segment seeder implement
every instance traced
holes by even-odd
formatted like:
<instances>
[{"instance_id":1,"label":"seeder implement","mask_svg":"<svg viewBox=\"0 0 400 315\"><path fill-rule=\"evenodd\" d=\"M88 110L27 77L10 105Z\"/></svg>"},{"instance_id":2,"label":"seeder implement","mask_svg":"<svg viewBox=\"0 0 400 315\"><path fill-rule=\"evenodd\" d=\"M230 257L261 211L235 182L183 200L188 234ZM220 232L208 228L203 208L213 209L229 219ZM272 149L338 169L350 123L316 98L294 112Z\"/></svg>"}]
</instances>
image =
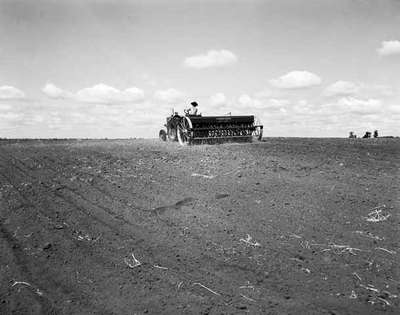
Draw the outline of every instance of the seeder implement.
<instances>
[{"instance_id":1,"label":"seeder implement","mask_svg":"<svg viewBox=\"0 0 400 315\"><path fill-rule=\"evenodd\" d=\"M245 142L262 139L263 125L257 124L254 115L244 116L209 116L193 115L179 116L176 112L172 116L167 118L167 122L165 126L167 130L160 130L159 136L161 140L178 141L182 145L208 143L206 144L231 142Z\"/></svg>"}]
</instances>

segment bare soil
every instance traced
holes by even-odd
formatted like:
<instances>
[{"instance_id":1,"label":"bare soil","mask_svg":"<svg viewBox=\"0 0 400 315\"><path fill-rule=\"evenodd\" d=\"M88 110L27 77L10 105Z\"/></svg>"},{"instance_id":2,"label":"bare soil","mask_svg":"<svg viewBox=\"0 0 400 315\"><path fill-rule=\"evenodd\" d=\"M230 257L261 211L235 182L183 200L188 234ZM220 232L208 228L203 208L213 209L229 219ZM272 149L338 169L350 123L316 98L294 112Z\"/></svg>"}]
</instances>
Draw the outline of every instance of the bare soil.
<instances>
[{"instance_id":1,"label":"bare soil","mask_svg":"<svg viewBox=\"0 0 400 315\"><path fill-rule=\"evenodd\" d=\"M256 143L181 147L175 143L163 143L151 140L0 141L0 314L313 314L400 314L400 220L399 209L400 139L303 139L275 138Z\"/></svg>"}]
</instances>

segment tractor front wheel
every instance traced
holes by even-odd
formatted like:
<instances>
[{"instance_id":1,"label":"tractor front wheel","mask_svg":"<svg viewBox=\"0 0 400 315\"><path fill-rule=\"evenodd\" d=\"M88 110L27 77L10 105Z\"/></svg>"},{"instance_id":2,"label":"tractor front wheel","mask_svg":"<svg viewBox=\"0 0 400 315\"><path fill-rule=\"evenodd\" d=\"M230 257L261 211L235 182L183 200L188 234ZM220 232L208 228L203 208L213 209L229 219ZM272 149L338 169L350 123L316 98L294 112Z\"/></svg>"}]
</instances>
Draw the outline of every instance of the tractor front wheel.
<instances>
[{"instance_id":1,"label":"tractor front wheel","mask_svg":"<svg viewBox=\"0 0 400 315\"><path fill-rule=\"evenodd\" d=\"M170 127L169 129L168 127L167 136L168 140L172 142L177 140L177 129L172 127Z\"/></svg>"},{"instance_id":2,"label":"tractor front wheel","mask_svg":"<svg viewBox=\"0 0 400 315\"><path fill-rule=\"evenodd\" d=\"M159 131L159 139L163 141L166 141L167 139L167 135L166 131L162 129L162 130Z\"/></svg>"}]
</instances>

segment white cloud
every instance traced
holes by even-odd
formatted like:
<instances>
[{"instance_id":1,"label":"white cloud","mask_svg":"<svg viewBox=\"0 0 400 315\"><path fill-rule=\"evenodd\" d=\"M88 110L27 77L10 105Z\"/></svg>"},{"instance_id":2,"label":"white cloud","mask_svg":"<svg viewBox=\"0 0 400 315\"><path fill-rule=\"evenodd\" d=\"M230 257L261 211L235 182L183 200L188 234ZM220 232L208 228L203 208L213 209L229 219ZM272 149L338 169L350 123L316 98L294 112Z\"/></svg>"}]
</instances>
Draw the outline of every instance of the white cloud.
<instances>
[{"instance_id":1,"label":"white cloud","mask_svg":"<svg viewBox=\"0 0 400 315\"><path fill-rule=\"evenodd\" d=\"M396 92L395 89L391 86L377 84L373 85L363 85L363 93L365 94L377 96L392 96L397 93Z\"/></svg>"},{"instance_id":2,"label":"white cloud","mask_svg":"<svg viewBox=\"0 0 400 315\"><path fill-rule=\"evenodd\" d=\"M366 99L368 100L358 99L353 97L349 97L347 98L343 98L339 100L338 104L341 105L348 107L349 111L356 114L373 114L381 111L382 107L382 101L378 99Z\"/></svg>"},{"instance_id":3,"label":"white cloud","mask_svg":"<svg viewBox=\"0 0 400 315\"><path fill-rule=\"evenodd\" d=\"M243 108L254 109L261 109L267 107L265 106L266 100L262 101L257 98L252 97L247 94L243 94L239 96L238 101L239 106Z\"/></svg>"},{"instance_id":4,"label":"white cloud","mask_svg":"<svg viewBox=\"0 0 400 315\"><path fill-rule=\"evenodd\" d=\"M354 96L360 98L373 98L390 97L396 94L396 92L394 88L390 86L378 84L355 83L347 81L342 81L340 80L326 87L322 94L322 95L326 97L345 96Z\"/></svg>"},{"instance_id":5,"label":"white cloud","mask_svg":"<svg viewBox=\"0 0 400 315\"><path fill-rule=\"evenodd\" d=\"M0 113L0 119L5 123L12 123L19 122L23 120L23 116L21 113L7 112L5 113Z\"/></svg>"},{"instance_id":6,"label":"white cloud","mask_svg":"<svg viewBox=\"0 0 400 315\"><path fill-rule=\"evenodd\" d=\"M43 115L36 113L38 114L33 114L31 118L31 121L33 124L38 123L45 123L46 121L45 117Z\"/></svg>"},{"instance_id":7,"label":"white cloud","mask_svg":"<svg viewBox=\"0 0 400 315\"><path fill-rule=\"evenodd\" d=\"M206 68L226 66L235 63L238 59L236 55L232 52L228 50L209 50L206 54L193 56L185 58L184 65L187 67L198 69L202 69Z\"/></svg>"},{"instance_id":8,"label":"white cloud","mask_svg":"<svg viewBox=\"0 0 400 315\"><path fill-rule=\"evenodd\" d=\"M351 129L361 136L366 130L385 129L383 128L394 130L389 132L394 133L398 130L396 123L397 111L398 109L400 114L400 108L389 107L383 99L372 98L343 97L339 99L323 105L311 103L306 100L300 100L296 102L291 102L285 107L276 111L271 111L267 110L263 111L263 120L266 132L279 128L279 134L286 131L291 130L291 134L300 134L310 136L339 136L346 137Z\"/></svg>"},{"instance_id":9,"label":"white cloud","mask_svg":"<svg viewBox=\"0 0 400 315\"><path fill-rule=\"evenodd\" d=\"M25 98L25 93L20 90L14 87L10 86L1 86L0 89L0 99L20 99Z\"/></svg>"},{"instance_id":10,"label":"white cloud","mask_svg":"<svg viewBox=\"0 0 400 315\"><path fill-rule=\"evenodd\" d=\"M210 104L213 106L223 106L227 105L227 99L224 93L216 93L216 94L211 96L210 99Z\"/></svg>"},{"instance_id":11,"label":"white cloud","mask_svg":"<svg viewBox=\"0 0 400 315\"><path fill-rule=\"evenodd\" d=\"M143 101L145 97L144 92L144 91L136 87L132 87L125 89L122 93L122 94L126 99L126 101L131 102L139 102Z\"/></svg>"},{"instance_id":12,"label":"white cloud","mask_svg":"<svg viewBox=\"0 0 400 315\"><path fill-rule=\"evenodd\" d=\"M269 89L264 89L264 90L257 92L254 94L254 97L260 99L264 99L272 97L275 94Z\"/></svg>"},{"instance_id":13,"label":"white cloud","mask_svg":"<svg viewBox=\"0 0 400 315\"><path fill-rule=\"evenodd\" d=\"M270 84L276 88L287 89L291 89L306 88L317 85L321 84L321 78L315 74L307 71L293 71L276 79L270 80Z\"/></svg>"},{"instance_id":14,"label":"white cloud","mask_svg":"<svg viewBox=\"0 0 400 315\"><path fill-rule=\"evenodd\" d=\"M238 103L239 107L243 108L247 108L249 110L258 110L281 111L286 109L284 107L288 106L290 103L288 100L284 99L268 98L270 99L259 99L255 97L252 97L247 94L242 94L238 99Z\"/></svg>"},{"instance_id":15,"label":"white cloud","mask_svg":"<svg viewBox=\"0 0 400 315\"><path fill-rule=\"evenodd\" d=\"M270 109L278 109L282 111L282 109L285 110L284 106L285 107L291 104L290 103L288 100L284 99L269 99L266 105L265 104L265 108Z\"/></svg>"},{"instance_id":16,"label":"white cloud","mask_svg":"<svg viewBox=\"0 0 400 315\"><path fill-rule=\"evenodd\" d=\"M57 99L62 98L68 98L73 97L72 93L71 93L60 88L51 83L47 83L42 89L42 92L48 96L49 98L53 98Z\"/></svg>"},{"instance_id":17,"label":"white cloud","mask_svg":"<svg viewBox=\"0 0 400 315\"><path fill-rule=\"evenodd\" d=\"M81 102L100 103L107 103L118 98L120 94L119 90L113 87L101 83L92 87L79 90L76 94L76 98Z\"/></svg>"},{"instance_id":18,"label":"white cloud","mask_svg":"<svg viewBox=\"0 0 400 315\"><path fill-rule=\"evenodd\" d=\"M355 95L360 90L360 86L359 85L352 82L346 81L338 81L330 85L323 91L323 95L328 97L337 96L344 96Z\"/></svg>"},{"instance_id":19,"label":"white cloud","mask_svg":"<svg viewBox=\"0 0 400 315\"><path fill-rule=\"evenodd\" d=\"M391 55L400 54L400 41L396 40L393 40L389 41L384 41L381 43L381 47L377 49L378 54L382 56L387 56Z\"/></svg>"},{"instance_id":20,"label":"white cloud","mask_svg":"<svg viewBox=\"0 0 400 315\"><path fill-rule=\"evenodd\" d=\"M391 113L396 114L400 114L400 105L392 105L388 107L388 111Z\"/></svg>"},{"instance_id":21,"label":"white cloud","mask_svg":"<svg viewBox=\"0 0 400 315\"><path fill-rule=\"evenodd\" d=\"M11 105L7 104L1 104L0 102L0 111L8 111L12 109Z\"/></svg>"},{"instance_id":22,"label":"white cloud","mask_svg":"<svg viewBox=\"0 0 400 315\"><path fill-rule=\"evenodd\" d=\"M242 94L238 99L239 104L246 107L250 107L254 106L255 101L254 100L254 99L247 94Z\"/></svg>"},{"instance_id":23,"label":"white cloud","mask_svg":"<svg viewBox=\"0 0 400 315\"><path fill-rule=\"evenodd\" d=\"M104 120L102 119L98 119L101 118L101 113L91 114L80 112L71 112L70 115L71 123L76 124L95 124L100 122Z\"/></svg>"},{"instance_id":24,"label":"white cloud","mask_svg":"<svg viewBox=\"0 0 400 315\"><path fill-rule=\"evenodd\" d=\"M298 104L300 106L305 107L309 106L309 104L307 100L303 99L299 101Z\"/></svg>"},{"instance_id":25,"label":"white cloud","mask_svg":"<svg viewBox=\"0 0 400 315\"><path fill-rule=\"evenodd\" d=\"M343 97L336 102L331 104L326 105L325 107L332 111L336 113L350 113L354 114L363 115L375 114L381 112L383 105L382 100L378 99L360 99L353 97Z\"/></svg>"},{"instance_id":26,"label":"white cloud","mask_svg":"<svg viewBox=\"0 0 400 315\"><path fill-rule=\"evenodd\" d=\"M71 99L80 102L88 103L107 104L114 104L132 102L130 103L142 102L144 99L144 92L140 89L136 87L128 88L122 91L113 87L101 83L88 88L81 89L75 94L62 89L58 87L51 83L47 83L42 89L43 93L45 93L48 97L52 98L61 99L59 98Z\"/></svg>"},{"instance_id":27,"label":"white cloud","mask_svg":"<svg viewBox=\"0 0 400 315\"><path fill-rule=\"evenodd\" d=\"M178 102L180 102L183 100L184 94L176 89L170 88L166 90L159 90L155 92L154 97L156 99L163 102L170 104Z\"/></svg>"},{"instance_id":28,"label":"white cloud","mask_svg":"<svg viewBox=\"0 0 400 315\"><path fill-rule=\"evenodd\" d=\"M294 105L292 109L296 116L299 115L308 115L306 116L314 115L316 112L311 104L306 100L303 99L299 101Z\"/></svg>"},{"instance_id":29,"label":"white cloud","mask_svg":"<svg viewBox=\"0 0 400 315\"><path fill-rule=\"evenodd\" d=\"M141 89L134 87L126 89L123 92L113 87L101 83L89 88L85 88L81 90L76 93L76 100L81 102L96 103L106 103L104 104L127 102L140 102L144 100L144 93Z\"/></svg>"}]
</instances>

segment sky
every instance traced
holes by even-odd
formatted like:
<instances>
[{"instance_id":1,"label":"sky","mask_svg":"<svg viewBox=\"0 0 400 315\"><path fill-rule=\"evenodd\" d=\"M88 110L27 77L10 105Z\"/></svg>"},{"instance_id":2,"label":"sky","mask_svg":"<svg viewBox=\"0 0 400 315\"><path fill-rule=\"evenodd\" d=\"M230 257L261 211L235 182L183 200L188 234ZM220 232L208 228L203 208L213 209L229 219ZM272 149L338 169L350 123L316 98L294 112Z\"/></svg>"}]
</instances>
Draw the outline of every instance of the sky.
<instances>
[{"instance_id":1,"label":"sky","mask_svg":"<svg viewBox=\"0 0 400 315\"><path fill-rule=\"evenodd\" d=\"M264 126L264 136L329 137L346 137L352 130L360 137L367 131L379 130L380 135L400 136L400 0L394 0L175 0L132 0L128 1L94 0L0 0L0 137L17 138L155 138L173 109L181 113L193 101L197 101L202 115L255 115Z\"/></svg>"}]
</instances>

